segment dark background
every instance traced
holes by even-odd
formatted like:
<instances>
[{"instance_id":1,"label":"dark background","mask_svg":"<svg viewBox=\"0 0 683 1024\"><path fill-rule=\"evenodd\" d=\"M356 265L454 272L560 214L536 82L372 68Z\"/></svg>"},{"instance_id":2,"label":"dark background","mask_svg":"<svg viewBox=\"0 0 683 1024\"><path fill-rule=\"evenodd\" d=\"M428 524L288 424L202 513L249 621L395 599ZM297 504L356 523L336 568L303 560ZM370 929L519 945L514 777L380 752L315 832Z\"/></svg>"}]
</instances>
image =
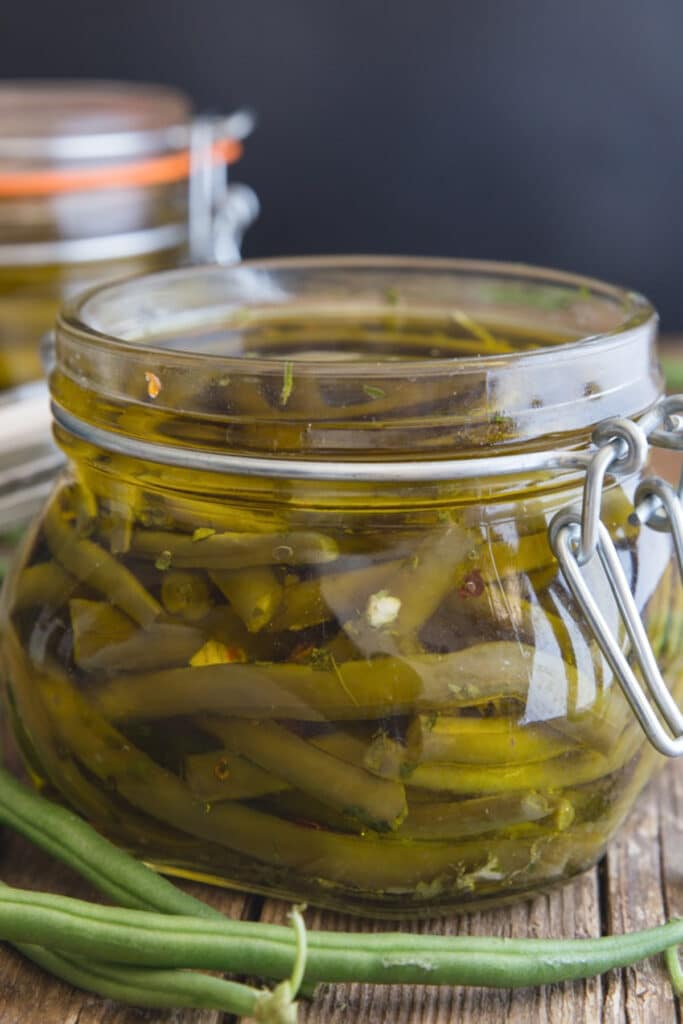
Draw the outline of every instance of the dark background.
<instances>
[{"instance_id":1,"label":"dark background","mask_svg":"<svg viewBox=\"0 0 683 1024\"><path fill-rule=\"evenodd\" d=\"M369 0L49 0L0 0L0 73L4 76L119 77L172 83L187 89L199 107L226 110L245 103L258 111L259 125L236 176L254 185L262 201L262 218L246 239L245 255L348 251L437 254L517 260L562 267L609 278L646 292L661 309L666 330L683 329L680 253L683 245L683 2L677 0L396 0L392 3Z\"/></svg>"}]
</instances>

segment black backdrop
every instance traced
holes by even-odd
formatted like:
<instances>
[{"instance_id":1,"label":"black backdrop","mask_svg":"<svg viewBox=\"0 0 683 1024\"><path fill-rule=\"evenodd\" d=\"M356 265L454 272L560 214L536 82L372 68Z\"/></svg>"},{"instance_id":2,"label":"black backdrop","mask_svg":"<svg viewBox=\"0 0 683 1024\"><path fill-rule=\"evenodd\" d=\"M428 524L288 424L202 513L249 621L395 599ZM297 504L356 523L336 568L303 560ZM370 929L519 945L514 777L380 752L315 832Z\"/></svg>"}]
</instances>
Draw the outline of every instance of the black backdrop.
<instances>
[{"instance_id":1,"label":"black backdrop","mask_svg":"<svg viewBox=\"0 0 683 1024\"><path fill-rule=\"evenodd\" d=\"M257 111L260 123L236 176L255 185L263 204L262 219L246 240L246 255L339 251L424 253L511 259L564 267L609 278L644 291L660 306L667 330L683 329L681 254L683 246L683 3L679 0L353 0L21 0L0 0L0 75L7 76L120 77L173 83L185 88L200 107L222 109L247 103Z\"/></svg>"}]
</instances>

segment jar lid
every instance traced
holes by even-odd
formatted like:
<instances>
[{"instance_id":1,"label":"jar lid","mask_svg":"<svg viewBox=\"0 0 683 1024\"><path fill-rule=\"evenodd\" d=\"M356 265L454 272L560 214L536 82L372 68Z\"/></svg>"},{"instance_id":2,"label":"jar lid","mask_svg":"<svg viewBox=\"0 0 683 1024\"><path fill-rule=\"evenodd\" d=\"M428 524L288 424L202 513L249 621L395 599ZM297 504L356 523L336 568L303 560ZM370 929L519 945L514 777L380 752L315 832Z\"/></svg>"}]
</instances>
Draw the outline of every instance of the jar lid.
<instances>
[{"instance_id":1,"label":"jar lid","mask_svg":"<svg viewBox=\"0 0 683 1024\"><path fill-rule=\"evenodd\" d=\"M52 441L50 425L51 418L47 387L42 381L5 392L0 395L0 512L0 530L26 522L41 504L49 491L52 479L65 460Z\"/></svg>"},{"instance_id":2,"label":"jar lid","mask_svg":"<svg viewBox=\"0 0 683 1024\"><path fill-rule=\"evenodd\" d=\"M161 185L187 178L191 170L191 107L188 97L173 89L155 85L92 81L68 81L57 84L46 81L0 83L0 199L54 194L116 187ZM214 131L210 160L215 164L235 162L241 154L240 140L251 130L252 119L245 111L221 120L220 131Z\"/></svg>"},{"instance_id":3,"label":"jar lid","mask_svg":"<svg viewBox=\"0 0 683 1024\"><path fill-rule=\"evenodd\" d=\"M158 140L149 137L187 122L191 114L190 101L181 91L157 85L85 80L65 81L30 80L3 82L0 86L0 161L35 159L65 159L128 157L158 148Z\"/></svg>"}]
</instances>

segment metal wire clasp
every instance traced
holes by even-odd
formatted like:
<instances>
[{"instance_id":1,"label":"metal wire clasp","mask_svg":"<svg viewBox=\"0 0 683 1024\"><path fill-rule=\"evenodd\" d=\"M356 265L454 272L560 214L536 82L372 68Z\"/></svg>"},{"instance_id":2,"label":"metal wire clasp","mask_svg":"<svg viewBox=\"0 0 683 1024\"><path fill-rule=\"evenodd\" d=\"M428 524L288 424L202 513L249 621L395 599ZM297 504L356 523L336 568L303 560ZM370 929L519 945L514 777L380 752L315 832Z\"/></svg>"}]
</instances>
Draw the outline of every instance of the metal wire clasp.
<instances>
[{"instance_id":1,"label":"metal wire clasp","mask_svg":"<svg viewBox=\"0 0 683 1024\"><path fill-rule=\"evenodd\" d=\"M663 399L638 425L631 420L607 419L594 430L593 439L596 450L587 468L581 509L572 507L558 512L549 525L549 540L573 595L580 607L605 657L649 740L659 752L671 757L683 755L683 715L672 697L662 676L612 538L600 517L602 490L607 472L614 477L629 476L644 467L650 444L683 451L683 394ZM641 523L654 529L671 531L683 581L683 510L678 492L661 478L648 476L635 491L633 516ZM608 624L592 593L582 570L596 555L615 601L630 644L630 652L625 653Z\"/></svg>"},{"instance_id":2,"label":"metal wire clasp","mask_svg":"<svg viewBox=\"0 0 683 1024\"><path fill-rule=\"evenodd\" d=\"M242 110L227 117L200 116L192 124L190 136L189 219L189 256L192 263L216 262L225 264L238 261L243 234L258 216L260 207L256 193L248 186L240 183L228 184L225 165L216 166L210 155L216 141L226 137L239 140L250 134L254 123L253 115L248 111Z\"/></svg>"}]
</instances>

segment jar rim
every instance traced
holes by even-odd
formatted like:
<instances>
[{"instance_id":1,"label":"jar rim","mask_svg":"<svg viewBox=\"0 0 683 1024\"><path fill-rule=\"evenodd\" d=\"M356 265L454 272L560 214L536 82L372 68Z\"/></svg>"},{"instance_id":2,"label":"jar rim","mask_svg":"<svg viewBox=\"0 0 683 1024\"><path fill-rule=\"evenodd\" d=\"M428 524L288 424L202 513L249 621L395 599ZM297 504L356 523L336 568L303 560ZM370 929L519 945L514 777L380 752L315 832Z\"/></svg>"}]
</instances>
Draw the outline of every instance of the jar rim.
<instances>
[{"instance_id":1,"label":"jar rim","mask_svg":"<svg viewBox=\"0 0 683 1024\"><path fill-rule=\"evenodd\" d=\"M230 266L206 265L101 285L67 303L57 321L55 367L50 380L53 399L68 415L80 417L86 407L91 425L124 433L132 423L137 437L155 437L160 443L246 456L370 461L467 457L486 449L509 452L585 444L597 422L613 416L639 416L661 396L662 384L654 349L657 315L647 299L636 293L579 275L516 264L422 257L312 256L250 261ZM480 330L467 342L475 355L463 356L462 316ZM482 340L480 327L485 324L493 345Z\"/></svg>"},{"instance_id":2,"label":"jar rim","mask_svg":"<svg viewBox=\"0 0 683 1024\"><path fill-rule=\"evenodd\" d=\"M401 375L448 368L449 373L471 370L474 362L481 368L523 363L530 359L537 366L543 359L553 361L567 353L572 354L593 344L615 345L631 331L649 325L655 328L659 317L651 302L639 292L586 275L523 263L442 257L327 254L321 255L275 257L242 261L229 267L210 264L181 268L100 284L73 297L64 304L58 318L58 326L91 338L104 346L121 347L122 353L135 351L162 358L170 351L165 345L139 344L94 327L87 320L87 306L101 297L116 298L116 294L168 282L179 283L217 273L238 277L255 271L276 272L319 270L360 271L366 270L427 271L482 274L520 280L533 285L536 278L542 277L543 285L561 287L613 300L621 306L624 316L618 324L606 331L592 332L568 342L526 351L515 351L492 355L452 356L441 359L402 360L394 364L383 361L383 373ZM248 365L251 372L281 369L287 361L284 357L257 358L211 354L228 370ZM357 376L376 371L379 360L356 359L351 363L335 362L335 372L343 376ZM322 370L329 371L330 361L305 360L297 363L297 373L312 375ZM173 347L174 357L197 359L197 353L192 350ZM240 308L245 309L262 303L241 299Z\"/></svg>"}]
</instances>

